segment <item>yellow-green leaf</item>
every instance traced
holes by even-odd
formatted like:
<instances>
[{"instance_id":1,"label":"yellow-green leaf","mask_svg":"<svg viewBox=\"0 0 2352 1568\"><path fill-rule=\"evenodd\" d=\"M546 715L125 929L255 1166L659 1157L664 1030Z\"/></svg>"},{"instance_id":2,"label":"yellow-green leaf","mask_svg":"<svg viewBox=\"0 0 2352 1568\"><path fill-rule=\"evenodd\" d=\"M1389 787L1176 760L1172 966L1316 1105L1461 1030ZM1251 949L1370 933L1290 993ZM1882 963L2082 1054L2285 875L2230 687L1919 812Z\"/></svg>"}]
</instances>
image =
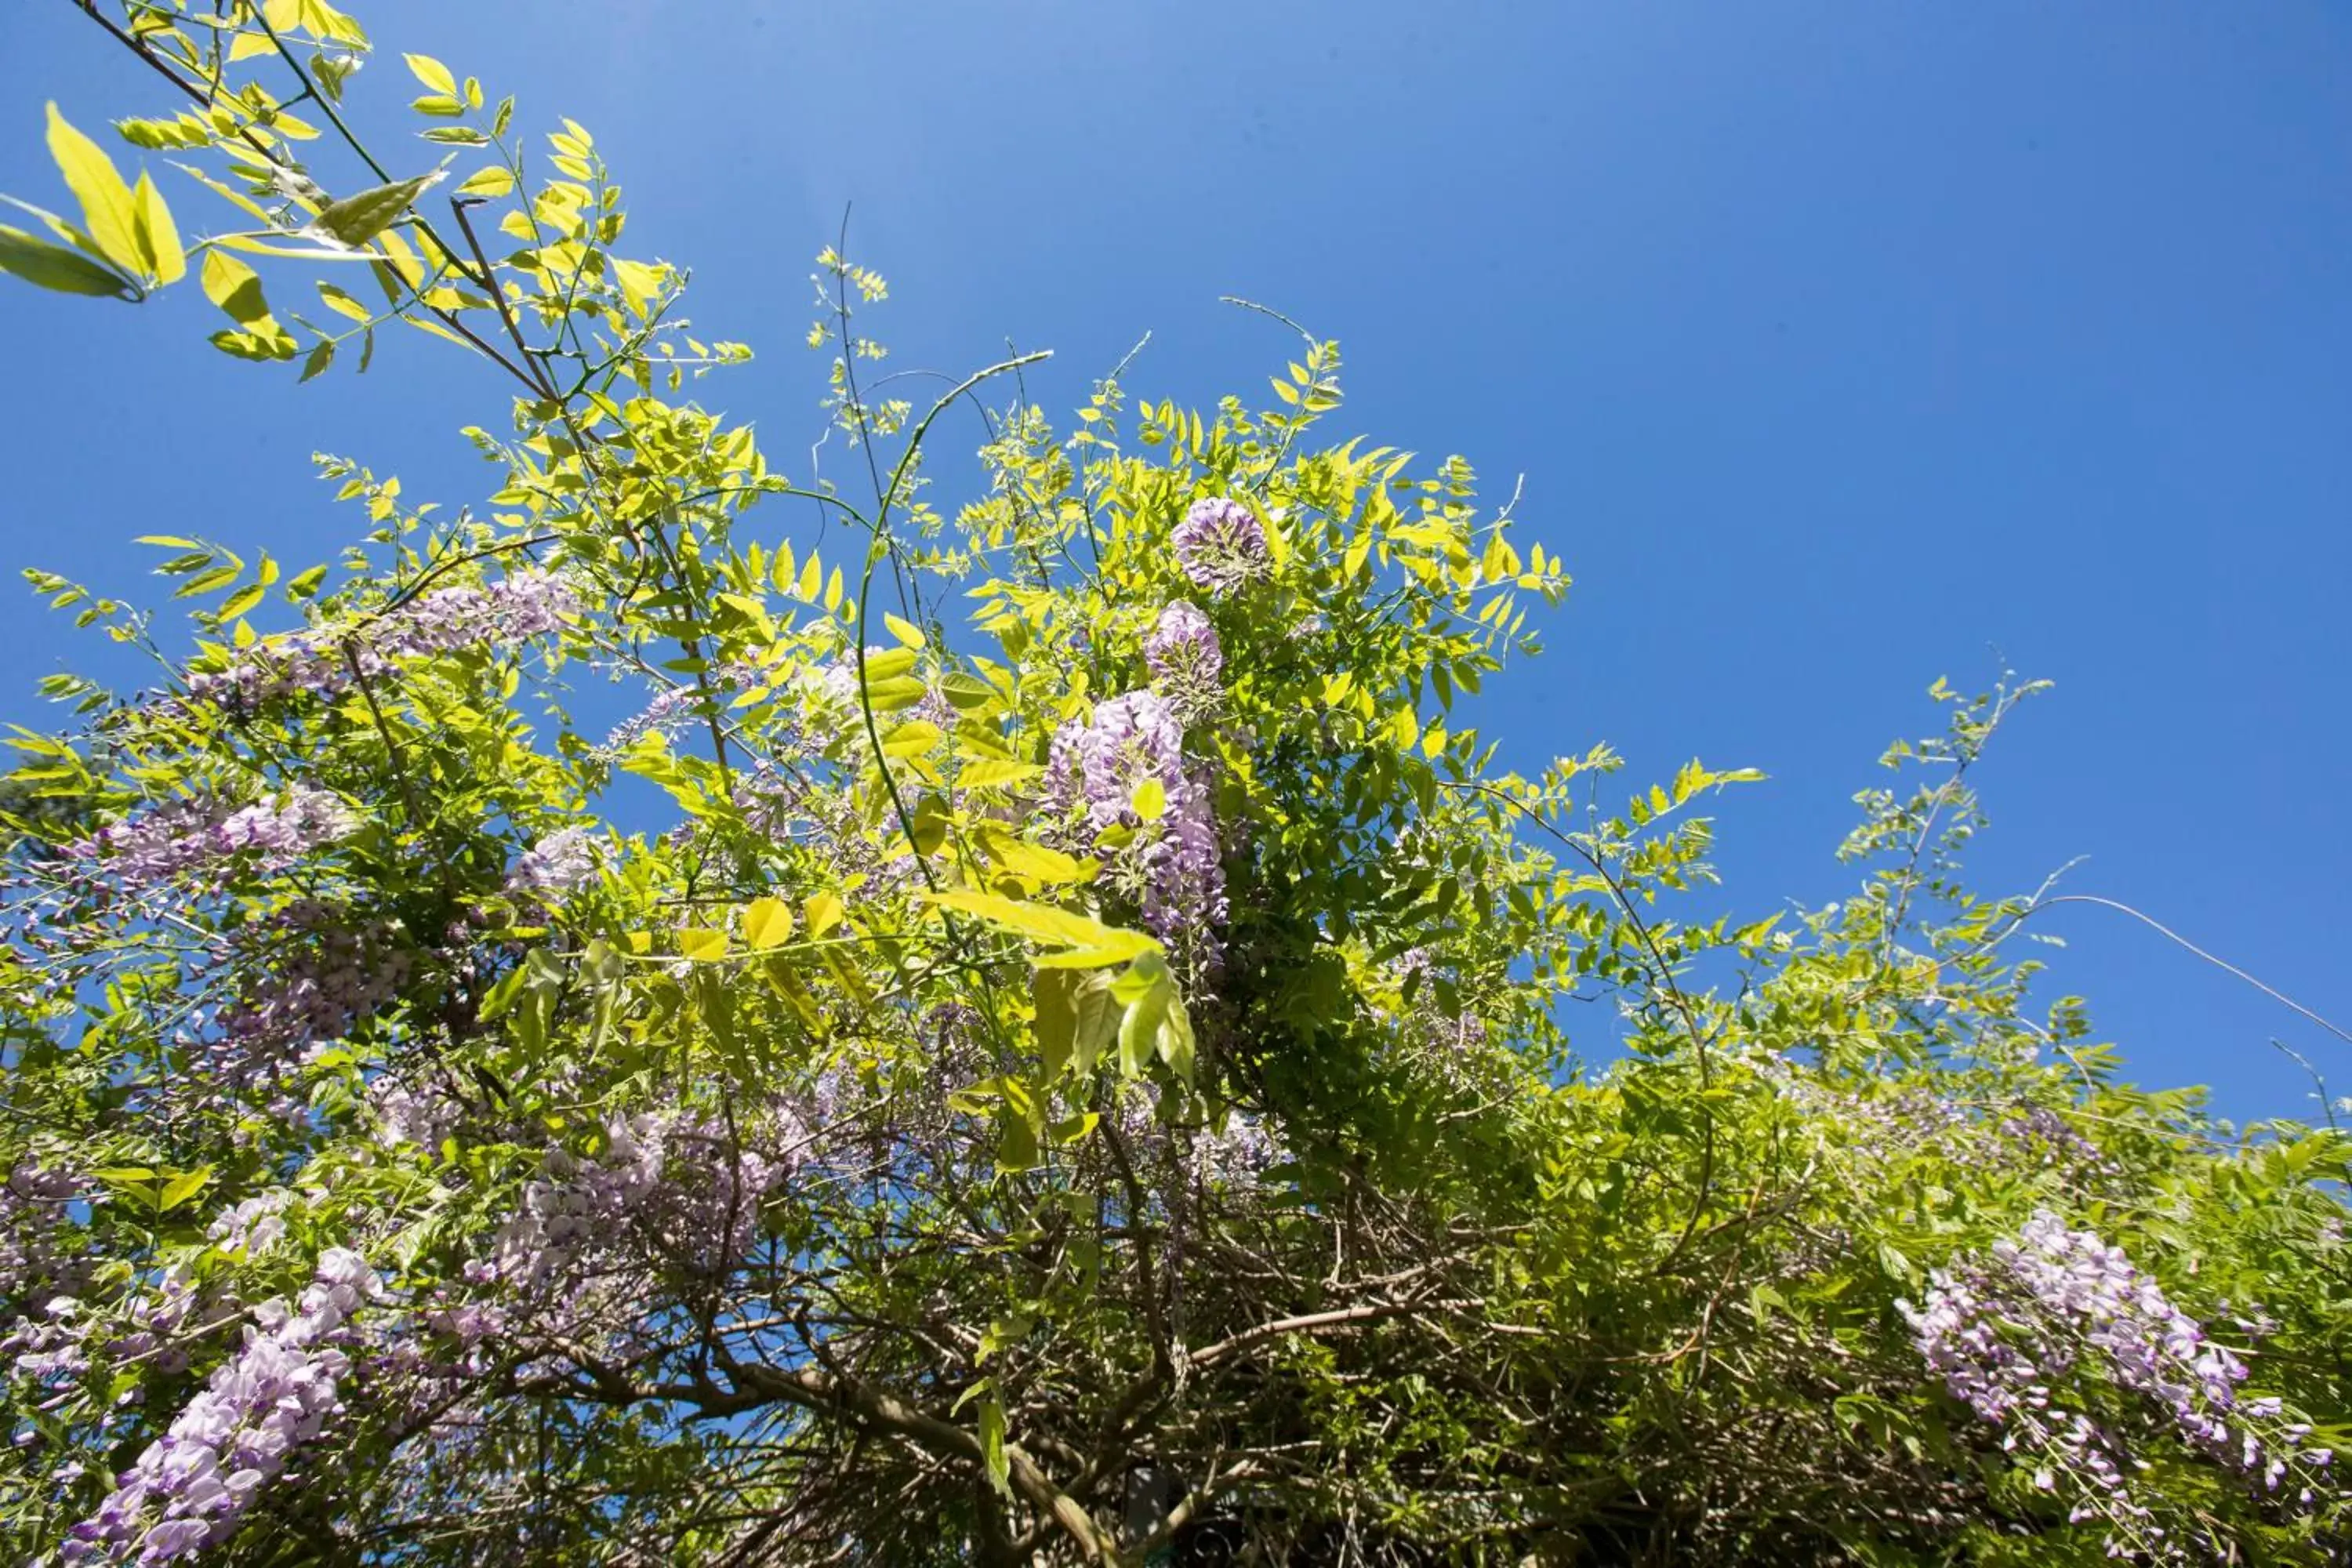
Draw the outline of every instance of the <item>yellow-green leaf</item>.
<instances>
[{"instance_id":1,"label":"yellow-green leaf","mask_svg":"<svg viewBox=\"0 0 2352 1568\"><path fill-rule=\"evenodd\" d=\"M151 273L159 284L171 284L184 277L186 266L184 246L167 205L149 174L142 171L132 194L137 234Z\"/></svg>"},{"instance_id":2,"label":"yellow-green leaf","mask_svg":"<svg viewBox=\"0 0 2352 1568\"><path fill-rule=\"evenodd\" d=\"M145 258L137 241L136 200L103 150L65 121L53 101L48 106L47 146L67 183L82 207L85 231L109 259L125 271L146 273Z\"/></svg>"},{"instance_id":3,"label":"yellow-green leaf","mask_svg":"<svg viewBox=\"0 0 2352 1568\"><path fill-rule=\"evenodd\" d=\"M804 900L803 911L806 925L812 937L822 938L842 923L846 914L842 900L831 891L820 891Z\"/></svg>"},{"instance_id":4,"label":"yellow-green leaf","mask_svg":"<svg viewBox=\"0 0 2352 1568\"><path fill-rule=\"evenodd\" d=\"M884 617L886 625L895 637L909 649L919 649L924 647L926 638L920 628L895 615L886 612Z\"/></svg>"},{"instance_id":5,"label":"yellow-green leaf","mask_svg":"<svg viewBox=\"0 0 2352 1568\"><path fill-rule=\"evenodd\" d=\"M1036 764L995 758L979 758L967 763L957 772L956 782L961 787L971 789L1005 786L1025 783L1042 771Z\"/></svg>"},{"instance_id":6,"label":"yellow-green leaf","mask_svg":"<svg viewBox=\"0 0 2352 1568\"><path fill-rule=\"evenodd\" d=\"M170 1179L162 1189L157 1205L158 1212L168 1212L201 1191L211 1181L214 1167L207 1165L194 1170L180 1173Z\"/></svg>"},{"instance_id":7,"label":"yellow-green leaf","mask_svg":"<svg viewBox=\"0 0 2352 1568\"><path fill-rule=\"evenodd\" d=\"M368 189L327 205L312 222L314 227L344 245L356 247L365 245L393 224L418 195L443 178L443 172L437 171L425 175Z\"/></svg>"},{"instance_id":8,"label":"yellow-green leaf","mask_svg":"<svg viewBox=\"0 0 2352 1568\"><path fill-rule=\"evenodd\" d=\"M513 191L515 181L511 171L501 165L493 165L478 171L463 181L458 188L461 193L490 198L504 196Z\"/></svg>"},{"instance_id":9,"label":"yellow-green leaf","mask_svg":"<svg viewBox=\"0 0 2352 1568\"><path fill-rule=\"evenodd\" d=\"M932 749L942 737L942 731L929 721L916 720L898 727L884 738L881 749L885 756L900 757L919 756Z\"/></svg>"},{"instance_id":10,"label":"yellow-green leaf","mask_svg":"<svg viewBox=\"0 0 2352 1568\"><path fill-rule=\"evenodd\" d=\"M724 959L728 954L729 942L724 931L688 927L679 929L677 934L679 953L692 962L712 962Z\"/></svg>"},{"instance_id":11,"label":"yellow-green leaf","mask_svg":"<svg viewBox=\"0 0 2352 1568\"><path fill-rule=\"evenodd\" d=\"M866 679L870 682L878 682L905 675L915 668L919 657L910 648L897 648L865 655L864 668Z\"/></svg>"},{"instance_id":12,"label":"yellow-green leaf","mask_svg":"<svg viewBox=\"0 0 2352 1568\"><path fill-rule=\"evenodd\" d=\"M330 308L352 320L365 322L373 319L373 313L367 306L341 289L321 281L318 287L322 301Z\"/></svg>"},{"instance_id":13,"label":"yellow-green leaf","mask_svg":"<svg viewBox=\"0 0 2352 1568\"><path fill-rule=\"evenodd\" d=\"M763 896L744 907L742 917L744 941L755 951L764 951L777 946L789 940L794 930L794 921L789 907L778 899Z\"/></svg>"},{"instance_id":14,"label":"yellow-green leaf","mask_svg":"<svg viewBox=\"0 0 2352 1568\"><path fill-rule=\"evenodd\" d=\"M449 68L434 58L418 53L405 53L403 58L412 72L421 83L435 92L454 97L457 91L457 82Z\"/></svg>"},{"instance_id":15,"label":"yellow-green leaf","mask_svg":"<svg viewBox=\"0 0 2352 1568\"><path fill-rule=\"evenodd\" d=\"M1068 951L1041 955L1034 961L1044 967L1098 967L1160 952L1159 943L1147 934L1111 927L1093 919L1045 905L1026 902L973 889L952 889L921 895L931 902L977 917L993 926L1031 939L1037 943Z\"/></svg>"},{"instance_id":16,"label":"yellow-green leaf","mask_svg":"<svg viewBox=\"0 0 2352 1568\"><path fill-rule=\"evenodd\" d=\"M61 292L129 299L137 297L131 281L70 248L43 240L11 226L0 225L0 269L37 286Z\"/></svg>"},{"instance_id":17,"label":"yellow-green leaf","mask_svg":"<svg viewBox=\"0 0 2352 1568\"><path fill-rule=\"evenodd\" d=\"M209 300L236 321L248 326L267 319L269 313L257 273L245 263L217 249L206 252L202 272L202 288Z\"/></svg>"},{"instance_id":18,"label":"yellow-green leaf","mask_svg":"<svg viewBox=\"0 0 2352 1568\"><path fill-rule=\"evenodd\" d=\"M631 309L641 318L649 314L651 305L660 295L664 271L656 266L631 260L614 258L612 264L615 279Z\"/></svg>"},{"instance_id":19,"label":"yellow-green leaf","mask_svg":"<svg viewBox=\"0 0 2352 1568\"><path fill-rule=\"evenodd\" d=\"M999 833L985 834L982 845L990 858L1014 875L1046 884L1072 884L1087 880L1097 868L1093 860L1082 861L1076 858Z\"/></svg>"}]
</instances>

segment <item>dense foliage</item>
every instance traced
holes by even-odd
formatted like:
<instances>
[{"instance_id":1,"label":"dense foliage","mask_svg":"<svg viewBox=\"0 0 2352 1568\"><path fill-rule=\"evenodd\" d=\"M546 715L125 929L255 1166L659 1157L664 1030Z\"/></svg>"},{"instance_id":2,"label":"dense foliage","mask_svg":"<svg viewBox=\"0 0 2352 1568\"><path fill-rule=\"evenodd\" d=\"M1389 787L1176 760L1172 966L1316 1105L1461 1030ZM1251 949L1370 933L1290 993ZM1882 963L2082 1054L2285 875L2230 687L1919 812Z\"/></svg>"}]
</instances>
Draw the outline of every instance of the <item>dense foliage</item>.
<instances>
[{"instance_id":1,"label":"dense foliage","mask_svg":"<svg viewBox=\"0 0 2352 1568\"><path fill-rule=\"evenodd\" d=\"M0 1519L16 1556L68 1563L2025 1563L2344 1561L2347 1506L2328 1455L2348 1415L2345 1141L2331 1129L2218 1124L2190 1094L2133 1090L2073 999L2032 1015L2019 946L2042 896L1989 900L1960 882L1973 763L2029 686L1940 700L1944 731L1893 752L1845 852L1861 883L1842 903L1746 925L1675 919L1710 850L1701 797L1750 775L1690 767L1612 812L1606 748L1514 775L1462 711L1565 587L1559 563L1477 505L1467 465L1320 435L1340 401L1337 349L1309 337L1265 409L1134 401L1114 374L1061 433L1022 394L1019 359L915 401L857 323L884 282L830 250L816 275L835 483L772 470L751 431L687 400L691 382L749 353L688 331L677 268L624 257L621 196L587 131L569 121L534 155L473 78L412 54L426 148L372 154L341 113L367 40L323 0L89 6L175 105L116 130L226 199L236 228L188 245L163 195L51 111L50 143L80 216L0 230L0 267L46 287L135 300L197 270L228 353L317 374L443 339L514 384L510 410L467 434L495 476L453 514L351 460L327 459L356 542L320 565L156 538L194 636L36 572L54 605L156 663L143 691L53 679L70 725L14 741L0 965L0 1321L10 1356ZM925 453L979 436L979 474L955 502ZM306 315L278 273L306 258L331 274Z\"/></svg>"}]
</instances>

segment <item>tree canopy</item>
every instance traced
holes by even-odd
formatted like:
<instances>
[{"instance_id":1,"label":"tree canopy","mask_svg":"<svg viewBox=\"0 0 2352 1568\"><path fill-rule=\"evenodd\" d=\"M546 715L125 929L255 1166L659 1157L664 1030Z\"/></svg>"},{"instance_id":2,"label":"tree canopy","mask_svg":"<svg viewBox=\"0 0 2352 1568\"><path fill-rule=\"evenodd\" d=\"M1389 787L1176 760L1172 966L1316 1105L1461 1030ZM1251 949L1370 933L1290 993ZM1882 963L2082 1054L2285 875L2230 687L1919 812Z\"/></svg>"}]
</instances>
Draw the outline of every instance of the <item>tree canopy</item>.
<instances>
[{"instance_id":1,"label":"tree canopy","mask_svg":"<svg viewBox=\"0 0 2352 1568\"><path fill-rule=\"evenodd\" d=\"M324 458L352 542L315 563L149 536L187 629L37 569L32 585L79 626L153 661L140 690L53 676L59 728L15 734L0 900L0 1321L10 1362L0 1525L30 1561L251 1563L2005 1563L2346 1562L2347 1503L2332 1462L2352 1392L2345 1138L2332 1126L2222 1123L2190 1092L2133 1089L2077 999L2032 997L2031 922L2053 895L1971 891L1960 855L1982 823L1970 770L2034 684L1935 690L1938 732L1890 749L1845 848L1851 896L1750 922L1676 915L1710 875L1706 798L1755 774L1699 765L1628 791L1605 745L1512 773L1471 709L1567 588L1561 562L1479 499L1471 468L1342 430L1339 350L1266 311L1298 344L1266 394L1189 410L1105 375L1066 426L1027 399L1022 355L951 384L887 374L868 325L885 280L831 247L814 273L824 421L866 484L795 473L691 393L751 353L684 324L685 270L642 249L589 130L525 136L516 105L436 58L405 56L423 142L369 148L340 112L369 40L326 0L86 5L171 112L117 121L114 154L49 109L48 138L72 211L0 227L0 268L50 289L133 301L194 279L226 318L215 348L301 379L365 371L374 352L449 352L453 388L507 383L466 436L489 477L452 511L350 458ZM193 174L225 227L186 238L154 170Z\"/></svg>"}]
</instances>

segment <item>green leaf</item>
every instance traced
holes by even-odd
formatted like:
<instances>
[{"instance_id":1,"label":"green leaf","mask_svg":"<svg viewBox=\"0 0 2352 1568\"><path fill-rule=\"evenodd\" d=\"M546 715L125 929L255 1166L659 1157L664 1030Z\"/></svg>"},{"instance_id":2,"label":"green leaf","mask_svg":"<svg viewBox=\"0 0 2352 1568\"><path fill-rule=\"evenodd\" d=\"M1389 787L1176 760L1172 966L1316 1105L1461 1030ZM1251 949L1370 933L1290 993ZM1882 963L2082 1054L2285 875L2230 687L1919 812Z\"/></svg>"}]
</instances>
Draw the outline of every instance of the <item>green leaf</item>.
<instances>
[{"instance_id":1,"label":"green leaf","mask_svg":"<svg viewBox=\"0 0 2352 1568\"><path fill-rule=\"evenodd\" d=\"M881 749L884 756L898 757L919 756L933 749L943 737L942 731L928 721L915 720L896 728L884 737Z\"/></svg>"},{"instance_id":2,"label":"green leaf","mask_svg":"<svg viewBox=\"0 0 2352 1568\"><path fill-rule=\"evenodd\" d=\"M1128 1078L1140 1077L1159 1048L1159 1038L1172 993L1163 974L1151 980L1129 1003L1118 1026L1121 1073Z\"/></svg>"},{"instance_id":3,"label":"green leaf","mask_svg":"<svg viewBox=\"0 0 2352 1568\"><path fill-rule=\"evenodd\" d=\"M70 248L42 240L12 226L0 224L0 269L37 286L61 292L135 300L139 292L133 282Z\"/></svg>"},{"instance_id":4,"label":"green leaf","mask_svg":"<svg viewBox=\"0 0 2352 1568\"><path fill-rule=\"evenodd\" d=\"M1039 883L1063 885L1078 883L1088 879L1098 868L1095 862L1076 858L997 832L982 832L982 847L989 858L1013 874Z\"/></svg>"},{"instance_id":5,"label":"green leaf","mask_svg":"<svg viewBox=\"0 0 2352 1568\"><path fill-rule=\"evenodd\" d=\"M47 105L47 146L68 186L82 206L85 230L105 257L124 271L145 274L149 271L138 239L137 204L132 192L99 145L70 125L52 102Z\"/></svg>"},{"instance_id":6,"label":"green leaf","mask_svg":"<svg viewBox=\"0 0 2352 1568\"><path fill-rule=\"evenodd\" d=\"M821 938L843 922L845 913L842 900L831 891L821 891L808 897L803 903L803 915L810 935L814 938Z\"/></svg>"},{"instance_id":7,"label":"green leaf","mask_svg":"<svg viewBox=\"0 0 2352 1568\"><path fill-rule=\"evenodd\" d=\"M742 914L743 935L748 945L755 951L764 951L777 946L789 940L794 929L794 921L789 907L780 900L764 896L745 906Z\"/></svg>"},{"instance_id":8,"label":"green leaf","mask_svg":"<svg viewBox=\"0 0 2352 1568\"><path fill-rule=\"evenodd\" d=\"M195 1194L210 1183L214 1167L206 1165L173 1176L163 1187L156 1205L159 1212L168 1212Z\"/></svg>"},{"instance_id":9,"label":"green leaf","mask_svg":"<svg viewBox=\"0 0 2352 1568\"><path fill-rule=\"evenodd\" d=\"M431 91L454 97L457 92L457 83L452 72L443 63L429 56L415 53L404 53L403 57L413 75Z\"/></svg>"},{"instance_id":10,"label":"green leaf","mask_svg":"<svg viewBox=\"0 0 2352 1568\"><path fill-rule=\"evenodd\" d=\"M1044 967L1097 967L1125 962L1144 954L1159 954L1160 945L1147 934L1110 927L1092 919L1045 905L1024 902L971 889L952 889L920 895L930 902L973 915L997 928L1024 936L1039 943L1066 951L1040 957L1037 961Z\"/></svg>"},{"instance_id":11,"label":"green leaf","mask_svg":"<svg viewBox=\"0 0 2352 1568\"><path fill-rule=\"evenodd\" d=\"M460 193L491 198L506 196L514 189L516 182L510 170L501 165L493 165L476 172L458 185Z\"/></svg>"},{"instance_id":12,"label":"green leaf","mask_svg":"<svg viewBox=\"0 0 2352 1568\"><path fill-rule=\"evenodd\" d=\"M310 226L352 248L364 246L396 221L415 198L444 177L443 172L437 171L422 176L372 188L329 204L318 215Z\"/></svg>"},{"instance_id":13,"label":"green leaf","mask_svg":"<svg viewBox=\"0 0 2352 1568\"><path fill-rule=\"evenodd\" d=\"M1154 1037L1159 1055L1181 1081L1189 1084L1192 1078L1195 1057L1195 1038L1184 1006L1170 984Z\"/></svg>"},{"instance_id":14,"label":"green leaf","mask_svg":"<svg viewBox=\"0 0 2352 1568\"><path fill-rule=\"evenodd\" d=\"M703 963L720 961L729 955L729 940L725 931L687 927L677 931L678 950L681 956L691 962Z\"/></svg>"},{"instance_id":15,"label":"green leaf","mask_svg":"<svg viewBox=\"0 0 2352 1568\"><path fill-rule=\"evenodd\" d=\"M1145 822L1158 821L1166 813L1167 798L1164 784L1157 776L1148 776L1138 784L1131 794L1130 805L1139 816Z\"/></svg>"},{"instance_id":16,"label":"green leaf","mask_svg":"<svg viewBox=\"0 0 2352 1568\"><path fill-rule=\"evenodd\" d=\"M977 758L964 763L956 773L956 784L966 789L1002 787L1023 784L1036 776L1042 770L1034 764L996 758Z\"/></svg>"},{"instance_id":17,"label":"green leaf","mask_svg":"<svg viewBox=\"0 0 2352 1568\"><path fill-rule=\"evenodd\" d=\"M142 170L133 194L137 235L150 273L159 284L171 284L184 277L186 268L185 252L168 206L149 174Z\"/></svg>"},{"instance_id":18,"label":"green leaf","mask_svg":"<svg viewBox=\"0 0 2352 1568\"><path fill-rule=\"evenodd\" d=\"M201 274L202 287L207 298L235 320L248 327L269 319L269 312L257 275L247 265L219 249L207 250Z\"/></svg>"},{"instance_id":19,"label":"green leaf","mask_svg":"<svg viewBox=\"0 0 2352 1568\"><path fill-rule=\"evenodd\" d=\"M1040 969L1034 972L1033 987L1034 1026L1047 1081L1058 1078L1071 1058L1075 1046L1077 1021L1076 996L1081 976L1072 970Z\"/></svg>"},{"instance_id":20,"label":"green leaf","mask_svg":"<svg viewBox=\"0 0 2352 1568\"><path fill-rule=\"evenodd\" d=\"M306 382L323 373L333 362L336 345L332 339L320 339L306 357L297 383Z\"/></svg>"},{"instance_id":21,"label":"green leaf","mask_svg":"<svg viewBox=\"0 0 2352 1568\"><path fill-rule=\"evenodd\" d=\"M1010 1105L1000 1109L997 1163L1001 1171L1018 1172L1034 1168L1038 1163L1039 1146L1035 1130L1026 1115Z\"/></svg>"},{"instance_id":22,"label":"green leaf","mask_svg":"<svg viewBox=\"0 0 2352 1568\"><path fill-rule=\"evenodd\" d=\"M1006 1419L1001 1401L992 1393L981 1405L979 1418L979 1439L985 1470L992 1486L1007 1498L1012 1495L1009 1481L1009 1462L1006 1451Z\"/></svg>"}]
</instances>

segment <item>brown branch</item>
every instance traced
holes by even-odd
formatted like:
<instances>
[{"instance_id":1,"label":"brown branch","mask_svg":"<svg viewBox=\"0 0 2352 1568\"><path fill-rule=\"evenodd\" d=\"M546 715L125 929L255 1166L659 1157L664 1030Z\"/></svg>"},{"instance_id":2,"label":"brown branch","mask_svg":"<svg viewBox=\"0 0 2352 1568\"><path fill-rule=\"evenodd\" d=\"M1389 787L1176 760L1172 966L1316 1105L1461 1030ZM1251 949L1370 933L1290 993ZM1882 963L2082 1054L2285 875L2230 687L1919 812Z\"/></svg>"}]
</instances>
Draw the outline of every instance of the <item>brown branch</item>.
<instances>
[{"instance_id":1,"label":"brown branch","mask_svg":"<svg viewBox=\"0 0 2352 1568\"><path fill-rule=\"evenodd\" d=\"M934 1453L984 1464L986 1455L977 1435L856 1381L814 1367L783 1370L755 1363L735 1363L721 1352L729 1373L745 1390L803 1406L815 1413L848 1414L859 1421L912 1440ZM1080 1504L1052 1483L1024 1449L1008 1440L1004 1447L1011 1486L1032 1506L1051 1516L1071 1538L1085 1562L1118 1567L1118 1552Z\"/></svg>"}]
</instances>

